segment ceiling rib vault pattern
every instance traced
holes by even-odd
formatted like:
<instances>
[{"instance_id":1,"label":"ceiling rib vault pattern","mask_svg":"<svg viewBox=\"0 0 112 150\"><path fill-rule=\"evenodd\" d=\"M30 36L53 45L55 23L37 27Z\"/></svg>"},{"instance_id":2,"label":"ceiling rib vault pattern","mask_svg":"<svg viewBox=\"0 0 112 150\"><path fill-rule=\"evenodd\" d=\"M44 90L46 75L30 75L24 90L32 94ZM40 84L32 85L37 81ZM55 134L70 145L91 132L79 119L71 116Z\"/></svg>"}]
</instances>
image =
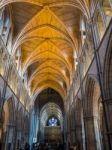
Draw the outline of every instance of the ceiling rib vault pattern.
<instances>
[{"instance_id":1,"label":"ceiling rib vault pattern","mask_svg":"<svg viewBox=\"0 0 112 150\"><path fill-rule=\"evenodd\" d=\"M14 22L14 29L15 27L14 34L13 55L15 56L16 52L21 49L21 66L23 74L27 72L28 76L28 85L31 89L31 94L36 95L40 91L46 88L52 88L59 92L62 97L64 98L70 85L73 73L75 69L74 63L75 61L75 53L78 49L78 44L80 40L80 16L83 14L85 18L89 18L89 0L1 0L0 5L2 7L9 4L11 5L13 18Z\"/></svg>"}]
</instances>

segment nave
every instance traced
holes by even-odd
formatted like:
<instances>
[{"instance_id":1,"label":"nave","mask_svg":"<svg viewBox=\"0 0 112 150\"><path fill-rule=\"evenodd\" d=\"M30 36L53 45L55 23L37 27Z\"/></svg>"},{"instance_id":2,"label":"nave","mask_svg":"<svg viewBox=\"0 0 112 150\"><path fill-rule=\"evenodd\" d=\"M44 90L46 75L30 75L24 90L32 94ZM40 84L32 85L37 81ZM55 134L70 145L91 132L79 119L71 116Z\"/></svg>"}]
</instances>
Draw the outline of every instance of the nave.
<instances>
[{"instance_id":1,"label":"nave","mask_svg":"<svg viewBox=\"0 0 112 150\"><path fill-rule=\"evenodd\" d=\"M0 150L112 150L112 68L112 0L0 0Z\"/></svg>"}]
</instances>

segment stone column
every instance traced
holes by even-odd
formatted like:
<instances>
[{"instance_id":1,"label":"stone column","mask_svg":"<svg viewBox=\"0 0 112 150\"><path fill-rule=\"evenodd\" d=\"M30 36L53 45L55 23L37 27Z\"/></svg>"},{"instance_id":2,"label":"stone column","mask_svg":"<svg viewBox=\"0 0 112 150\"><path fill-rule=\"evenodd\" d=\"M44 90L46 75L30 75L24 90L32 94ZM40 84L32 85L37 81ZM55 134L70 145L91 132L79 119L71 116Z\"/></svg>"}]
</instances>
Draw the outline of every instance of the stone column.
<instances>
[{"instance_id":1,"label":"stone column","mask_svg":"<svg viewBox=\"0 0 112 150\"><path fill-rule=\"evenodd\" d=\"M64 119L63 128L64 138L64 142L63 140L64 143L64 147L67 142L67 122L66 115L64 115Z\"/></svg>"},{"instance_id":2,"label":"stone column","mask_svg":"<svg viewBox=\"0 0 112 150\"><path fill-rule=\"evenodd\" d=\"M67 140L66 138L67 142L66 144L67 148L66 149L68 150L70 145L70 126L69 113L67 113L66 119L67 127L66 134Z\"/></svg>"},{"instance_id":3,"label":"stone column","mask_svg":"<svg viewBox=\"0 0 112 150\"><path fill-rule=\"evenodd\" d=\"M97 128L97 126L95 122L96 122L96 117L94 116L85 116L84 119L85 124L85 128L86 142L86 146L87 150L101 150L100 140L99 136L99 132Z\"/></svg>"},{"instance_id":4,"label":"stone column","mask_svg":"<svg viewBox=\"0 0 112 150\"><path fill-rule=\"evenodd\" d=\"M75 125L76 139L76 141L80 150L83 150L83 146L82 135L82 128L81 124L76 124L78 125Z\"/></svg>"},{"instance_id":5,"label":"stone column","mask_svg":"<svg viewBox=\"0 0 112 150\"><path fill-rule=\"evenodd\" d=\"M16 130L16 139L15 148L19 148L18 149L20 148L21 140L22 130L20 129L18 130Z\"/></svg>"}]
</instances>

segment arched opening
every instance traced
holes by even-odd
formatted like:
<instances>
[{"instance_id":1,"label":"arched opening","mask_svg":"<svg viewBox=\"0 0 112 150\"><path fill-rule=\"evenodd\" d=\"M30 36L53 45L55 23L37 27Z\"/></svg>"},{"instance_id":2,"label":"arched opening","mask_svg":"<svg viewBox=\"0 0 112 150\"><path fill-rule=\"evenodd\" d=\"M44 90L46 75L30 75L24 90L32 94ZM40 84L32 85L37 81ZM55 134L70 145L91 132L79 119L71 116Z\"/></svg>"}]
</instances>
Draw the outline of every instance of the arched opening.
<instances>
[{"instance_id":1,"label":"arched opening","mask_svg":"<svg viewBox=\"0 0 112 150\"><path fill-rule=\"evenodd\" d=\"M1 136L2 142L2 149L6 149L10 148L8 149L12 148L13 150L14 144L15 128L14 119L15 121L14 114L14 108L15 110L14 106L13 99L11 98L5 102L3 108L3 126L2 124L3 128L2 137Z\"/></svg>"},{"instance_id":2,"label":"arched opening","mask_svg":"<svg viewBox=\"0 0 112 150\"><path fill-rule=\"evenodd\" d=\"M55 147L57 143L59 143L63 144L64 140L64 130L63 125L64 115L63 117L64 110L64 106L63 101L60 95L54 90L50 88L46 88L48 89L43 90L37 97L34 103L33 114L32 116L34 123L32 126L32 127L35 131L32 130L32 132L35 132L33 138L33 143L38 142L42 143L46 142L50 144L53 147Z\"/></svg>"},{"instance_id":3,"label":"arched opening","mask_svg":"<svg viewBox=\"0 0 112 150\"><path fill-rule=\"evenodd\" d=\"M40 124L40 128L41 126L40 132L41 130L40 136L40 140L44 141L45 142L53 144L53 145L58 143L62 143L63 141L63 115L61 110L59 106L56 104L52 102L45 104L41 110L40 113L40 119L41 117Z\"/></svg>"},{"instance_id":4,"label":"arched opening","mask_svg":"<svg viewBox=\"0 0 112 150\"><path fill-rule=\"evenodd\" d=\"M105 124L104 123L102 119L103 109L101 101L101 97L99 96L101 96L99 84L97 80L95 79L93 79L89 77L87 79L86 89L85 93L86 97L84 104L84 121L85 125L86 139L86 143L87 149L92 150L98 149L101 150L103 145L102 146L102 142L104 143L103 135L104 137L103 133L100 131L103 131L103 125L101 128L101 124ZM93 145L95 146L92 146Z\"/></svg>"},{"instance_id":5,"label":"arched opening","mask_svg":"<svg viewBox=\"0 0 112 150\"><path fill-rule=\"evenodd\" d=\"M112 35L111 33L110 38L108 44L107 50L104 63L103 73L103 77L104 91L104 95L106 99L111 99L112 97L112 91L111 93L112 85L112 66L111 68L112 62Z\"/></svg>"},{"instance_id":6,"label":"arched opening","mask_svg":"<svg viewBox=\"0 0 112 150\"><path fill-rule=\"evenodd\" d=\"M112 66L111 68L112 64L112 34L110 34L109 40L106 52L104 64L103 73L103 83L102 81L103 87L103 99L105 110L106 127L107 128L108 136L109 144L112 149L112 134L111 136L112 130L112 118L110 114L112 113L112 91L111 93L112 87Z\"/></svg>"},{"instance_id":7,"label":"arched opening","mask_svg":"<svg viewBox=\"0 0 112 150\"><path fill-rule=\"evenodd\" d=\"M11 12L10 14L11 11L9 6L5 6L7 7L1 9L0 14L0 32L2 39L4 43L7 47L10 46L11 46L12 40L12 36L11 31L12 33L12 28L11 27L12 23L11 20L12 22L11 17Z\"/></svg>"},{"instance_id":8,"label":"arched opening","mask_svg":"<svg viewBox=\"0 0 112 150\"><path fill-rule=\"evenodd\" d=\"M81 36L81 40L82 44L81 42L82 45L80 46L83 46L86 38L86 22L85 24L86 20L85 22L84 18L81 18L80 25Z\"/></svg>"}]
</instances>

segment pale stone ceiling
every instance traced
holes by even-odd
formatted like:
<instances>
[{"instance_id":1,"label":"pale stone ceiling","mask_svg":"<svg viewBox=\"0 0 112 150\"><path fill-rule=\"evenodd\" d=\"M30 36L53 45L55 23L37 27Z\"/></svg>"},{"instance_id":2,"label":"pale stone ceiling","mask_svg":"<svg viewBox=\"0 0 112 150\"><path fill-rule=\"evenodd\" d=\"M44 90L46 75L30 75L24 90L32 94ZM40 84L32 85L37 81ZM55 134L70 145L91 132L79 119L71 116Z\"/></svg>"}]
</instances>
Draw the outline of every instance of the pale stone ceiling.
<instances>
[{"instance_id":1,"label":"pale stone ceiling","mask_svg":"<svg viewBox=\"0 0 112 150\"><path fill-rule=\"evenodd\" d=\"M49 87L54 89L59 92L62 96L64 98L70 85L72 78L73 73L75 69L74 63L75 61L74 53L78 50L80 41L80 16L83 15L87 18L89 18L89 0L6 0L2 0L1 4L2 7L11 3L14 26L14 37L13 54L15 55L17 51L18 47L21 48L21 66L23 74L26 72L28 73L28 84L31 89L31 93L35 95L39 91L45 88Z\"/></svg>"}]
</instances>

